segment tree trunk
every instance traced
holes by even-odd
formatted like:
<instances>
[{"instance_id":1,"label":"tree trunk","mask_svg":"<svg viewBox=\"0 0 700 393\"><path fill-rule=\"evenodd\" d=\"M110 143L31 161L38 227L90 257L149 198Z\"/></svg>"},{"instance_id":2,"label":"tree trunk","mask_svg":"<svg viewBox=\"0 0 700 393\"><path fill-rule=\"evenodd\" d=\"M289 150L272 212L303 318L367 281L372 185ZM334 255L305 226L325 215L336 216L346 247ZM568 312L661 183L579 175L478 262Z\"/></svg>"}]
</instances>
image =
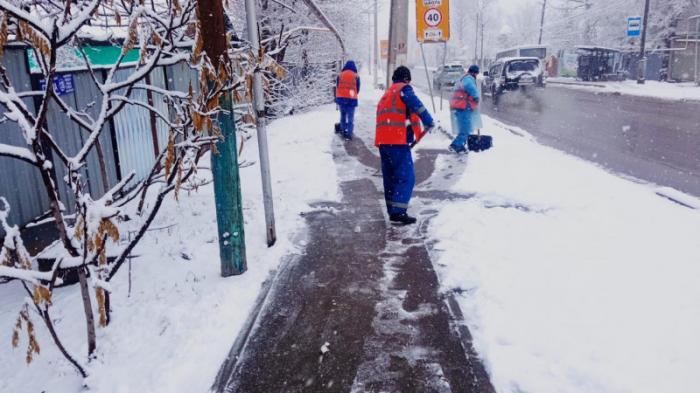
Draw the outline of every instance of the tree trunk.
<instances>
[{"instance_id":1,"label":"tree trunk","mask_svg":"<svg viewBox=\"0 0 700 393\"><path fill-rule=\"evenodd\" d=\"M96 348L96 338L94 318L90 296L89 288L87 283L85 269L81 267L78 271L79 281L87 325L88 351L88 357L92 356Z\"/></svg>"}]
</instances>

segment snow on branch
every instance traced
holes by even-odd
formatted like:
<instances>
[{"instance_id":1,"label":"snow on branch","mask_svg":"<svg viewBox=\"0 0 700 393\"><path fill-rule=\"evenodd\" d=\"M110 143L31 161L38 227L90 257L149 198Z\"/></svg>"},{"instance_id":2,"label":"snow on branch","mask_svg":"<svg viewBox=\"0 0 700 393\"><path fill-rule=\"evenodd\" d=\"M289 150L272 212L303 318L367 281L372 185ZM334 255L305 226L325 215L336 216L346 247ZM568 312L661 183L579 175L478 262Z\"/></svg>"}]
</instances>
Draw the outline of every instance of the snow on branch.
<instances>
[{"instance_id":1,"label":"snow on branch","mask_svg":"<svg viewBox=\"0 0 700 393\"><path fill-rule=\"evenodd\" d=\"M22 160L31 164L36 164L37 162L36 157L33 152L26 148L4 144L0 143L0 156L5 156Z\"/></svg>"},{"instance_id":2,"label":"snow on branch","mask_svg":"<svg viewBox=\"0 0 700 393\"><path fill-rule=\"evenodd\" d=\"M109 283L140 241L170 195L175 195L193 179L192 187L196 187L197 164L204 150L221 138L215 120L219 114L218 100L221 95L240 90L245 84L247 70L228 63L215 70L193 51L192 29L197 29L195 10L198 3L190 0L172 3L88 0L23 2L0 0L0 48L11 38L30 47L41 79L52 82L59 66L61 53L77 49L94 86L101 94L89 107L96 111L88 113L87 108L74 108L55 91L53 83L47 83L39 90L18 94L4 68L0 65L0 105L3 121L15 124L14 131L21 135L24 145L0 144L0 156L32 163L39 172L45 195L48 199L50 220L59 238L51 253L54 263L50 272L37 272L35 261L25 249L20 236L20 229L7 223L10 207L4 199L0 200L0 221L6 235L0 251L0 284L19 280L33 301L20 305L20 321L26 326L32 326L28 305L32 304L49 332L54 343L82 377L88 376L82 362L63 345L49 314L54 287L60 272L69 269L77 273L81 296L78 304L85 312L87 355L83 358L89 361L97 347L96 326L106 326L110 319L110 298ZM132 172L112 186L106 175L106 162L100 141L102 133L109 128L118 114L137 106L165 124L168 130L167 144L156 156L149 174L137 180ZM98 71L107 73L105 79L93 68L84 48L85 37L95 37L100 28L125 31L116 61ZM159 67L189 62L199 74L198 91L171 91L150 85L147 78ZM105 188L103 196L92 195L83 169L91 152L96 152ZM62 137L64 122L48 122L55 116L61 116L83 134L77 150ZM149 101L144 102L132 95L135 89L160 95L166 109ZM38 352L38 342L34 341L33 328L26 328L30 341L27 357L28 363ZM125 226L139 234L123 247L121 234ZM61 167L66 185L60 194L56 179L56 167ZM30 97L35 99L37 110L31 110L22 100ZM125 70L130 71L122 81L116 78ZM104 34L114 39L120 34ZM67 156L66 151L78 152Z\"/></svg>"}]
</instances>

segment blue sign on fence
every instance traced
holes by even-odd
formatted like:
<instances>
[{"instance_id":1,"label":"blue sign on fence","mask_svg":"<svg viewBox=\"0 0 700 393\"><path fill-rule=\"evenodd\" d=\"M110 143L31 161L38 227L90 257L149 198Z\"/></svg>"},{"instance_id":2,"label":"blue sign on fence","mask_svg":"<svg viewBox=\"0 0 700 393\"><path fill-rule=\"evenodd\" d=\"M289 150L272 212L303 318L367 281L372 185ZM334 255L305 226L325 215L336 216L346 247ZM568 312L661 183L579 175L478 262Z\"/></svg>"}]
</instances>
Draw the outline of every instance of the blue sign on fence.
<instances>
[{"instance_id":1,"label":"blue sign on fence","mask_svg":"<svg viewBox=\"0 0 700 393\"><path fill-rule=\"evenodd\" d=\"M59 95L64 95L69 94L74 92L74 88L73 77L71 74L62 74L54 76L53 80L53 84L54 92ZM46 79L40 80L41 89L44 90L46 87Z\"/></svg>"},{"instance_id":2,"label":"blue sign on fence","mask_svg":"<svg viewBox=\"0 0 700 393\"><path fill-rule=\"evenodd\" d=\"M640 17L628 17L627 22L627 33L628 37L635 37L640 36L642 25L642 18Z\"/></svg>"}]
</instances>

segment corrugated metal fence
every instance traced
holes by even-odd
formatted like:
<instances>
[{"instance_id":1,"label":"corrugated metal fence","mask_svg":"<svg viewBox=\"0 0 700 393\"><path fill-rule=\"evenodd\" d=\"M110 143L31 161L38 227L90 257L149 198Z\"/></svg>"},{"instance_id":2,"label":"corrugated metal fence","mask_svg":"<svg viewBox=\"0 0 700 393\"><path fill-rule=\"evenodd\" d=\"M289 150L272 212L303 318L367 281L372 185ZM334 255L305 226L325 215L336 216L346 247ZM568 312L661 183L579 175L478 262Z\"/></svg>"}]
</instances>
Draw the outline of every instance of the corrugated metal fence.
<instances>
[{"instance_id":1,"label":"corrugated metal fence","mask_svg":"<svg viewBox=\"0 0 700 393\"><path fill-rule=\"evenodd\" d=\"M104 168L100 167L97 149L93 148L88 157L83 173L86 184L94 198L98 197L133 170L137 179L144 178L155 161L158 151L166 146L168 130L165 122L151 115L145 108L128 105L105 128L99 140L105 164ZM21 226L49 210L48 202L38 170L27 163L5 157L0 157L0 196L5 197L12 207L10 221ZM100 110L101 94L88 71L70 72L75 90L60 97L73 108L95 117ZM81 128L67 118L57 105L49 106L48 119L48 128L58 144L70 155L77 153L88 135L88 131ZM11 81L18 92L38 90L40 85L38 77L30 74L25 49L16 47L7 47L1 61L8 71ZM144 82L160 88L187 92L191 82L196 89L197 73L185 64L156 68ZM66 168L56 160L52 160L54 164L54 173L61 200L69 211L73 210L74 202L65 182ZM10 121L0 121L0 143L24 146L24 141L15 123ZM129 98L147 103L150 94L153 105L162 113L167 114L169 109L159 93L147 93L144 89L134 89ZM123 80L132 72L129 68L117 71L116 80ZM30 110L35 111L34 100L28 97L25 101ZM0 119L4 119L4 108L0 106ZM98 77L102 79L107 75L103 72Z\"/></svg>"}]
</instances>

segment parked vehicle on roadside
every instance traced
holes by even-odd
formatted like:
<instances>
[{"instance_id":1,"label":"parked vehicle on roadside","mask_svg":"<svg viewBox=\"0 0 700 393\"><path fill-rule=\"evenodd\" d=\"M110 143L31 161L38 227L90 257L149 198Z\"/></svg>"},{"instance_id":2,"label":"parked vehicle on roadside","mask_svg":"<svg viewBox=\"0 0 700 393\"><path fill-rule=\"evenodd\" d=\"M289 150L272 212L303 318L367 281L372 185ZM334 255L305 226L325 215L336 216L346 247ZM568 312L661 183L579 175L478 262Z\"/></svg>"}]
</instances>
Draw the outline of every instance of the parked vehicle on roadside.
<instances>
[{"instance_id":1,"label":"parked vehicle on roadside","mask_svg":"<svg viewBox=\"0 0 700 393\"><path fill-rule=\"evenodd\" d=\"M434 72L433 77L433 85L434 89L438 91L446 88L450 88L454 87L455 83L466 73L465 69L463 65L458 63L450 63L443 66L441 66Z\"/></svg>"},{"instance_id":2,"label":"parked vehicle on roadside","mask_svg":"<svg viewBox=\"0 0 700 393\"><path fill-rule=\"evenodd\" d=\"M505 58L524 57L535 57L543 61L546 57L548 52L547 46L541 45L529 45L527 46L522 46L510 48L500 51L496 53L496 60L500 60Z\"/></svg>"},{"instance_id":3,"label":"parked vehicle on roadside","mask_svg":"<svg viewBox=\"0 0 700 393\"><path fill-rule=\"evenodd\" d=\"M488 71L484 71L482 86L482 91L484 95L490 97L493 101L494 105L498 105L499 99L503 94L514 92L521 92L527 97L532 97L536 90L542 90L546 85L546 81L541 61L535 57L516 57L512 58L502 58L491 64Z\"/></svg>"}]
</instances>

